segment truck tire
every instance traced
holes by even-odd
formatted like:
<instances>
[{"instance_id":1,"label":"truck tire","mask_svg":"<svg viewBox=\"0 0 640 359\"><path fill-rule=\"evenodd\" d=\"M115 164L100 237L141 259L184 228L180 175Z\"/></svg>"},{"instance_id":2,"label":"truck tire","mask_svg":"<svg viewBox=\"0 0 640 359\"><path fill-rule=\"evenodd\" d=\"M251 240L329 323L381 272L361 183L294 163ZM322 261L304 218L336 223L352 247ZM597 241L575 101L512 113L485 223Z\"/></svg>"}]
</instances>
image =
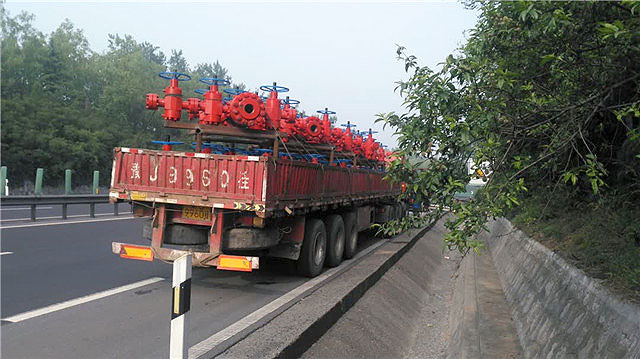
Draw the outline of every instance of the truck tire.
<instances>
[{"instance_id":1,"label":"truck tire","mask_svg":"<svg viewBox=\"0 0 640 359\"><path fill-rule=\"evenodd\" d=\"M337 214L333 214L326 217L327 243L327 257L324 264L329 267L337 267L342 261L345 245L345 228L342 216Z\"/></svg>"},{"instance_id":2,"label":"truck tire","mask_svg":"<svg viewBox=\"0 0 640 359\"><path fill-rule=\"evenodd\" d=\"M324 264L326 253L326 230L324 224L321 220L314 218L307 218L305 225L305 232L300 254L297 265L299 274L309 277L314 277L320 274Z\"/></svg>"},{"instance_id":3,"label":"truck tire","mask_svg":"<svg viewBox=\"0 0 640 359\"><path fill-rule=\"evenodd\" d=\"M345 231L345 239L344 258L347 259L353 258L356 252L357 247L358 233L357 229L356 216L355 212L347 212L342 215Z\"/></svg>"},{"instance_id":4,"label":"truck tire","mask_svg":"<svg viewBox=\"0 0 640 359\"><path fill-rule=\"evenodd\" d=\"M395 205L394 206L394 215L395 213L394 219L399 220L402 218L402 209L401 204L397 204Z\"/></svg>"}]
</instances>

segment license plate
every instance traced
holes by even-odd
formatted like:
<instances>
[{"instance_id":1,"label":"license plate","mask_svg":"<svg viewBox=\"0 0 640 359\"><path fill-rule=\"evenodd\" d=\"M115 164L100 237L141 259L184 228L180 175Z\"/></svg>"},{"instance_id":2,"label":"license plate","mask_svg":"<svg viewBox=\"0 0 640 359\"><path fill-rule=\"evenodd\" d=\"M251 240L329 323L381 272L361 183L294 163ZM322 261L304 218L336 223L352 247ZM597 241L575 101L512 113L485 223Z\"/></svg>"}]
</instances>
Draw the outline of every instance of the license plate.
<instances>
[{"instance_id":1,"label":"license plate","mask_svg":"<svg viewBox=\"0 0 640 359\"><path fill-rule=\"evenodd\" d=\"M186 219L190 219L204 221L211 221L211 209L207 207L184 206L182 209L182 218Z\"/></svg>"},{"instance_id":2,"label":"license plate","mask_svg":"<svg viewBox=\"0 0 640 359\"><path fill-rule=\"evenodd\" d=\"M132 200L146 200L147 195L148 194L135 191L132 191L130 195Z\"/></svg>"}]
</instances>

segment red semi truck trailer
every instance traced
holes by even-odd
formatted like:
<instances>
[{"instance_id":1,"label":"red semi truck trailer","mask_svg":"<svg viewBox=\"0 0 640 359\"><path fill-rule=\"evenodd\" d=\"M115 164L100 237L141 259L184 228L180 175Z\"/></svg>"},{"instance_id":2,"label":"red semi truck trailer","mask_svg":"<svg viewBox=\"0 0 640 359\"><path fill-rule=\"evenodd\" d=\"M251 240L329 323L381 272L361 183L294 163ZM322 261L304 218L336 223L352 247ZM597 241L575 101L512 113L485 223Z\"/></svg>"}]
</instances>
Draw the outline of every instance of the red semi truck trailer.
<instances>
[{"instance_id":1,"label":"red semi truck trailer","mask_svg":"<svg viewBox=\"0 0 640 359\"><path fill-rule=\"evenodd\" d=\"M151 241L150 248L113 242L112 251L126 258L173 261L185 253L193 253L193 265L250 271L258 266L259 258L269 256L297 260L300 273L309 276L318 275L324 266L335 266L355 255L358 232L371 228L371 224L399 217L406 207L396 201L401 188L383 179L384 174L377 171L324 165L267 156L241 156L125 148L115 148L110 195L111 201L131 201L134 217L148 217L148 222L144 224L143 235Z\"/></svg>"},{"instance_id":2,"label":"red semi truck trailer","mask_svg":"<svg viewBox=\"0 0 640 359\"><path fill-rule=\"evenodd\" d=\"M187 130L195 137L195 150L191 152L173 150L170 142L164 142L162 150L115 147L110 192L110 201L127 201L131 203L134 216L148 219L143 223L143 236L151 241L149 246L112 242L112 251L125 258L172 261L187 253L193 254L193 265L222 269L248 271L259 267L260 258L273 257L295 260L300 274L312 277L318 275L324 266L338 266L342 260L354 257L359 232L371 228L372 224L400 217L408 208L397 200L402 187L384 180L384 162L377 160L375 146L370 133L367 143L351 147L351 134L348 124L344 135L337 129L332 129L327 115L332 112L325 109L323 119L297 116L295 110L289 108L289 98L283 103L276 98L281 86L262 86L271 92L265 116L263 100L256 94L239 92L229 103L223 103L217 87L225 80L201 79L212 87L204 95L205 99L220 108L218 116L229 121L228 125L205 121L208 109L195 98L182 102L178 81L185 74L163 73L171 82L164 101L154 94L147 95L147 108L152 109L165 105L164 127ZM239 145L218 153L205 153L206 140L211 146L222 143ZM180 121L180 110L188 107L190 114L199 114L200 121ZM285 121L295 122L299 131L286 131ZM254 127L243 127L239 116L245 116ZM308 153L312 150L316 155L296 156L293 151ZM265 155L241 155L252 150ZM321 123L326 134L319 132ZM329 159L319 161L317 155Z\"/></svg>"}]
</instances>

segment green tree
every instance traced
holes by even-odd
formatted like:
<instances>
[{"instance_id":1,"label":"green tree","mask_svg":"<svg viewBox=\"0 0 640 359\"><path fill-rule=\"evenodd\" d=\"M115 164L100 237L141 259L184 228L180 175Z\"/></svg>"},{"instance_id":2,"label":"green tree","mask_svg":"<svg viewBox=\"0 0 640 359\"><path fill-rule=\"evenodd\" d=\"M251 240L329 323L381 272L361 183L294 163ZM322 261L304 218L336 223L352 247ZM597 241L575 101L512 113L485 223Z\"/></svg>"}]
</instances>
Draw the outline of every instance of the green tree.
<instances>
[{"instance_id":1,"label":"green tree","mask_svg":"<svg viewBox=\"0 0 640 359\"><path fill-rule=\"evenodd\" d=\"M448 220L447 244L464 252L482 246L474 238L489 217L502 215L510 208L519 204L519 199L528 190L556 190L559 186L568 187L572 203L598 203L604 193L623 193L637 205L640 194L640 61L640 5L636 2L538 2L521 1L470 3L480 10L480 16L465 45L443 62L439 71L419 65L416 58L399 46L397 54L412 77L397 84L408 112L401 114L380 114L379 119L397 130L401 155L424 154L426 171L417 173L410 162L395 161L390 177L410 182L408 196L427 198L440 207L451 206L455 216ZM470 178L464 168L470 158L489 176L485 188L471 201L460 203L452 200L454 192L462 190Z\"/></svg>"}]
</instances>

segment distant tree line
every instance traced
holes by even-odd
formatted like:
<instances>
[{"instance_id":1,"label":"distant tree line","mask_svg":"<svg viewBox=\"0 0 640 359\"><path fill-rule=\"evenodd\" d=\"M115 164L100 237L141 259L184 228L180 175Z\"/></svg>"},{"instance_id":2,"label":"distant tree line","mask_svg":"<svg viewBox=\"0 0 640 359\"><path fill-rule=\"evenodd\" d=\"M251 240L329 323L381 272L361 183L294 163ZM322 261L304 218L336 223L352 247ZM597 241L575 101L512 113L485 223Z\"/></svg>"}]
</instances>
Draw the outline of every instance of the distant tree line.
<instances>
[{"instance_id":1,"label":"distant tree line","mask_svg":"<svg viewBox=\"0 0 640 359\"><path fill-rule=\"evenodd\" d=\"M13 17L2 7L1 72L1 163L9 168L9 179L18 186L25 181L33 181L36 167L45 168L45 182L49 185L56 183L62 184L65 169L73 169L73 179L76 184L90 184L93 170L100 170L103 185L109 181L113 146L149 147L151 140L165 138L169 132L163 128L160 112L145 111L145 94L149 92L161 92L168 82L156 76L160 72L173 70L190 74L194 80L182 84L184 96L193 97L195 88L207 88L196 80L202 77L216 77L231 80L228 70L218 62L189 65L181 50L172 50L169 58L156 46L148 42L139 42L129 35L109 34L109 48L101 54L93 51L82 31L66 19L53 33L45 34L33 27L34 15L24 12ZM243 84L235 84L231 86L245 88Z\"/></svg>"}]
</instances>

